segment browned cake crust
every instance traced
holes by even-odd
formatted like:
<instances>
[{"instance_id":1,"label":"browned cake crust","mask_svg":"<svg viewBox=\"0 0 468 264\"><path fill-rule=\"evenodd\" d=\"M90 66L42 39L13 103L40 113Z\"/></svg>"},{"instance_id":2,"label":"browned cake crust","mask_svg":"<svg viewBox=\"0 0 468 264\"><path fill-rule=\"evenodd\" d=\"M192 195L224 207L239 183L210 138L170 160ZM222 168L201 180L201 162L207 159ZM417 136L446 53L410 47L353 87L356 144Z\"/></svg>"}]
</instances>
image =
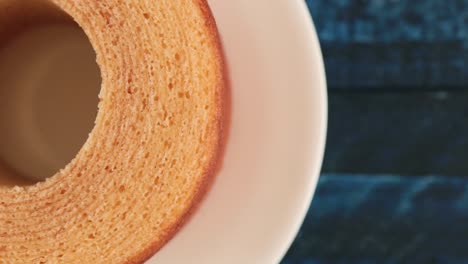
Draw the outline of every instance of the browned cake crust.
<instances>
[{"instance_id":1,"label":"browned cake crust","mask_svg":"<svg viewBox=\"0 0 468 264\"><path fill-rule=\"evenodd\" d=\"M219 115L218 124L218 133L217 152L216 157L212 159L205 174L203 182L194 197L192 206L178 222L174 225L172 229L167 231L166 239L160 243L155 243L151 245L138 256L128 262L129 263L143 263L150 258L165 245L190 218L198 208L203 199L205 194L211 187L215 179L215 176L221 168L227 140L229 136L229 131L231 120L230 109L231 111L230 82L226 62L216 23L210 8L205 0L196 0L198 3L205 16L207 25L212 35L215 47L215 49L219 51L218 58L220 64L223 70L220 76L219 91L219 102L220 102L218 110Z\"/></svg>"},{"instance_id":2,"label":"browned cake crust","mask_svg":"<svg viewBox=\"0 0 468 264\"><path fill-rule=\"evenodd\" d=\"M215 22L206 0L191 0L119 1L49 0L68 14L83 28L95 50L103 79L96 125L80 152L64 169L44 182L24 187L0 187L0 263L141 263L153 255L172 238L189 217L204 196L221 164L228 129L230 105L226 66ZM15 16L28 9L13 0L0 0L0 16L5 7L16 7ZM39 4L40 8L51 8L46 4ZM31 0L36 3L47 0Z\"/></svg>"}]
</instances>

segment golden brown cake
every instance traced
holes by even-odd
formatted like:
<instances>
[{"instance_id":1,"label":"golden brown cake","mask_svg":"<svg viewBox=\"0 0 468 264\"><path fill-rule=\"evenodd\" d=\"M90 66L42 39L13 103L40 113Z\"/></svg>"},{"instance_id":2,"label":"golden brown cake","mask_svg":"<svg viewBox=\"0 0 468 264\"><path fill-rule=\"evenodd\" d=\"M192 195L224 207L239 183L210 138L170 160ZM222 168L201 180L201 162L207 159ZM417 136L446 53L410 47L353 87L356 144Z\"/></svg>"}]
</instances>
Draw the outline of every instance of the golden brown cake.
<instances>
[{"instance_id":1,"label":"golden brown cake","mask_svg":"<svg viewBox=\"0 0 468 264\"><path fill-rule=\"evenodd\" d=\"M43 182L24 186L0 185L0 263L141 263L159 250L176 232L202 197L220 162L224 139L227 108L227 93L222 52L215 23L205 0L154 0L150 1L132 0L0 0L0 43L30 25L60 21L69 15L84 30L95 50L102 77L99 108L95 125L82 149L65 168Z\"/></svg>"}]
</instances>

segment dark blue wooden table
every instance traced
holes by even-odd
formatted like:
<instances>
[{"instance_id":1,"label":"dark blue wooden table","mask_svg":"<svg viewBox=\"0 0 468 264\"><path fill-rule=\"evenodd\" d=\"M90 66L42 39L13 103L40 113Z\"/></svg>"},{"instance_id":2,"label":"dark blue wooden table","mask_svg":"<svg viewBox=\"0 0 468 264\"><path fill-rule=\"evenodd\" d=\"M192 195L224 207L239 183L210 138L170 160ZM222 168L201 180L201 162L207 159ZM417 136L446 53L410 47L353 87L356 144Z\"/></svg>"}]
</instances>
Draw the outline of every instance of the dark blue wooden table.
<instances>
[{"instance_id":1,"label":"dark blue wooden table","mask_svg":"<svg viewBox=\"0 0 468 264\"><path fill-rule=\"evenodd\" d=\"M466 65L468 61L468 0L307 0L308 5L315 22L323 50L329 86L329 130L323 171L314 200L299 235L283 261L284 264L335 263L468 263L468 253L466 243L468 236L468 83Z\"/></svg>"}]
</instances>

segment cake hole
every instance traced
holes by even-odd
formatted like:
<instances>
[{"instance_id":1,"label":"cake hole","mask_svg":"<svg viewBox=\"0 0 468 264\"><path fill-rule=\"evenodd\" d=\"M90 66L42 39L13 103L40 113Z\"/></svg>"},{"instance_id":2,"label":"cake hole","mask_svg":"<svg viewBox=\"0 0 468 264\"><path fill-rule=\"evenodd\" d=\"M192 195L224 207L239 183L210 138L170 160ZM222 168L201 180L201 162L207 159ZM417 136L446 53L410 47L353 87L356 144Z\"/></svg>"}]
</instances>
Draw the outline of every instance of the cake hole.
<instances>
[{"instance_id":1,"label":"cake hole","mask_svg":"<svg viewBox=\"0 0 468 264\"><path fill-rule=\"evenodd\" d=\"M67 15L46 1L11 1L11 16L0 20L0 186L31 185L44 180L53 175L66 166L76 155L86 140L93 127L97 112L98 96L101 83L100 71L96 62L96 54L83 30ZM27 10L28 14L15 13L16 5L24 5L28 3L32 5L16 9ZM11 30L5 27L17 24L21 26Z\"/></svg>"}]
</instances>

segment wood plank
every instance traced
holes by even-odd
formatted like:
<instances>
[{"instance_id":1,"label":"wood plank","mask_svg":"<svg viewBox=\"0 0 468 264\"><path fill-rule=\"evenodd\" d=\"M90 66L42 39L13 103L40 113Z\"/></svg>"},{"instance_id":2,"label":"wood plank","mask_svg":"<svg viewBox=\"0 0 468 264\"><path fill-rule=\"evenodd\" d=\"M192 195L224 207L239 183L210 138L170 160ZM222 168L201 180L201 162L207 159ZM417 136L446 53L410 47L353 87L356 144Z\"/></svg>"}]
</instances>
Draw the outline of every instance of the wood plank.
<instances>
[{"instance_id":1,"label":"wood plank","mask_svg":"<svg viewBox=\"0 0 468 264\"><path fill-rule=\"evenodd\" d=\"M385 174L389 173L405 175L445 175L468 176L468 92L446 93L331 93L329 100L329 125L327 145L323 170L327 172L352 173L376 173Z\"/></svg>"},{"instance_id":2,"label":"wood plank","mask_svg":"<svg viewBox=\"0 0 468 264\"><path fill-rule=\"evenodd\" d=\"M468 263L468 252L466 246L468 211L468 178L426 177L413 177L360 175L326 174L321 177L310 211L298 236L282 264L314 263L318 264L335 263Z\"/></svg>"},{"instance_id":3,"label":"wood plank","mask_svg":"<svg viewBox=\"0 0 468 264\"><path fill-rule=\"evenodd\" d=\"M317 28L323 50L330 89L372 89L376 90L384 88L422 90L433 89L466 89L468 85L467 75L468 69L465 65L468 61L468 32L466 28L468 21L468 1L462 0L445 1L435 0L407 0L393 1L371 0L308 0L307 2Z\"/></svg>"}]
</instances>

